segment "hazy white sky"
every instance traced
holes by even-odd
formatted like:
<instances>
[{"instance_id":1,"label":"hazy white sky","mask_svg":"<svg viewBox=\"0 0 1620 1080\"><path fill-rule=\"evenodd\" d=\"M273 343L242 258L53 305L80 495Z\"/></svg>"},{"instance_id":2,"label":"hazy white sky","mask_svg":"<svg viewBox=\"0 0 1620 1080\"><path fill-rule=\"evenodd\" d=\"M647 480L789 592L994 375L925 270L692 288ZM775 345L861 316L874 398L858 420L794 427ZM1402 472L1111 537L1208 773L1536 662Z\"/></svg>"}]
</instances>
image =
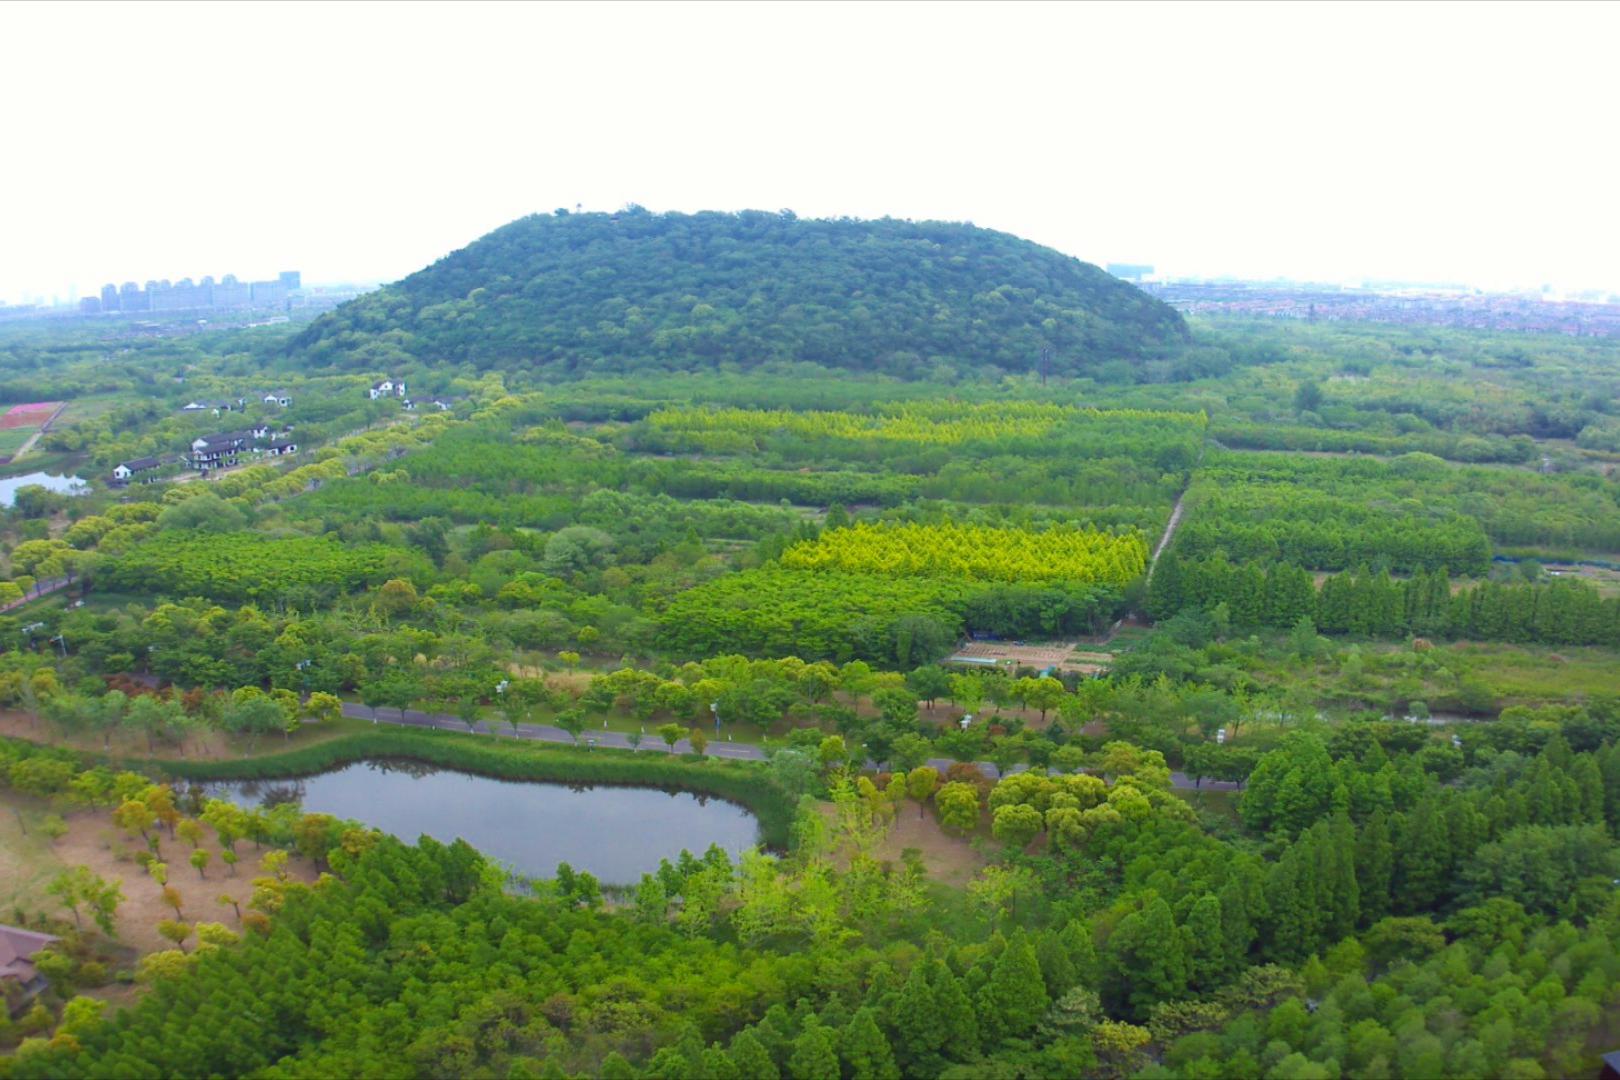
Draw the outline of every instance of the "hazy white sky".
<instances>
[{"instance_id":1,"label":"hazy white sky","mask_svg":"<svg viewBox=\"0 0 1620 1080\"><path fill-rule=\"evenodd\" d=\"M98 288L104 281L303 270L306 282L398 278L518 215L563 206L613 210L632 200L655 210L791 208L800 214L962 219L1016 233L1092 261L1143 261L1173 272L1354 278L1364 275L1620 289L1620 214L1615 213L1618 8L1609 4L985 5L957 4L477 5L289 3L33 4L0 4L0 147L0 299Z\"/></svg>"}]
</instances>

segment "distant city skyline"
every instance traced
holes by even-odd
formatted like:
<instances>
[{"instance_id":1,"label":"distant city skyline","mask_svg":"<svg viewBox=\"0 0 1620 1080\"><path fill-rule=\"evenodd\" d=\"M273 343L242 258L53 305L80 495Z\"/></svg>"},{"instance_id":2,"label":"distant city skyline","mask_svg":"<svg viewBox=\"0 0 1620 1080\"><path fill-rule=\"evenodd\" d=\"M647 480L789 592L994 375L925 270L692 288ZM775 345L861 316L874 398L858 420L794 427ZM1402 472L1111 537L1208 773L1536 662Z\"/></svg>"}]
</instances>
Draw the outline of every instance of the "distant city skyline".
<instances>
[{"instance_id":1,"label":"distant city skyline","mask_svg":"<svg viewBox=\"0 0 1620 1080\"><path fill-rule=\"evenodd\" d=\"M1114 260L1084 259L1112 273L1121 266L1146 267L1145 275L1121 275L1135 283L1173 281L1229 281L1253 284L1278 283L1335 286L1347 289L1382 290L1473 290L1497 294L1525 294L1547 292L1554 297L1613 302L1620 297L1620 289L1597 286L1568 286L1555 281L1525 281L1514 283L1485 283L1463 280L1428 280L1370 275L1352 276L1296 276L1268 273L1248 275L1221 271L1176 271L1145 261L1127 264ZM91 278L78 277L63 290L25 290L15 297L0 296L0 305L17 306L32 304L70 308L93 296L105 296L105 286L110 283L119 288L131 283L143 288L155 283L175 285L185 282L240 280L241 275L225 274L216 279L211 275L168 278L133 277L104 283L98 288L78 284ZM369 288L389 284L422 268L417 266L392 276L335 278L308 281L301 287L309 289ZM285 276L286 271L280 271L263 281Z\"/></svg>"},{"instance_id":2,"label":"distant city skyline","mask_svg":"<svg viewBox=\"0 0 1620 1080\"><path fill-rule=\"evenodd\" d=\"M683 210L794 209L799 215L960 219L1013 233L1091 262L1152 262L1163 273L1252 279L1457 281L1484 288L1620 289L1620 215L1610 214L1611 44L1620 29L1620 7L1582 4L1402 5L822 5L400 5L380 14L368 5L61 5L22 2L0 6L0 35L29 43L0 66L0 93L31 105L8 118L7 146L26 150L0 204L0 295L89 293L107 282L232 270L246 279L301 265L310 281L394 281L519 216L555 208ZM163 127L95 119L128 94L170 108Z\"/></svg>"}]
</instances>

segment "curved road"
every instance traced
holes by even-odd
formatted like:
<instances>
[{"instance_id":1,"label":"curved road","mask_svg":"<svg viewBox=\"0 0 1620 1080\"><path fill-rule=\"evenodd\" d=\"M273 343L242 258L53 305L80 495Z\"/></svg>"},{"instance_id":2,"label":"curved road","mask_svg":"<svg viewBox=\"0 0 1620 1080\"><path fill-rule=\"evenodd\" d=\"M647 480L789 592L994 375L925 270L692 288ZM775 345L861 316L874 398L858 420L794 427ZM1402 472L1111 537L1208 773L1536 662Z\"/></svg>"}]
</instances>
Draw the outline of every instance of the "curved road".
<instances>
[{"instance_id":1,"label":"curved road","mask_svg":"<svg viewBox=\"0 0 1620 1080\"><path fill-rule=\"evenodd\" d=\"M566 731L549 725L519 724L514 735L510 725L479 722L470 729L466 723L449 714L436 714L415 710L383 709L374 712L362 704L345 702L343 706L344 717L400 725L488 735L569 744L575 741ZM654 736L645 737L639 747L633 747L624 733L607 730L587 730L581 733L580 740L611 748L663 753L671 752L661 739ZM764 760L766 754L757 744L711 740L704 751L709 756L747 760ZM1180 790L1198 790L1200 786L1181 771L1171 773L1171 787ZM1236 782L1205 779L1201 786L1203 790L1227 791L1239 789ZM956 762L951 759L930 759L928 763L943 773ZM999 774L990 762L976 762L977 767L987 776L995 779ZM691 752L689 740L676 742L674 753ZM1028 766L1016 766L1012 771L1020 771Z\"/></svg>"}]
</instances>

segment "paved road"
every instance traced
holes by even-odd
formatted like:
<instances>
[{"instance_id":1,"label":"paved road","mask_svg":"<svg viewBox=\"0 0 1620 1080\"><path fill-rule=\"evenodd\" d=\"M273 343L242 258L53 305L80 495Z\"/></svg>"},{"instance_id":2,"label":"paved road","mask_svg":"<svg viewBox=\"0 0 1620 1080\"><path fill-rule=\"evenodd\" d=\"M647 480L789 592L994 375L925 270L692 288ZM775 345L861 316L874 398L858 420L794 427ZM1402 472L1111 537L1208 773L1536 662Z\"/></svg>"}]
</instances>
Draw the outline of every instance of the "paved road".
<instances>
[{"instance_id":1,"label":"paved road","mask_svg":"<svg viewBox=\"0 0 1620 1080\"><path fill-rule=\"evenodd\" d=\"M360 703L344 703L342 715L351 718L409 726L468 732L468 724L451 715L385 708L374 711ZM479 722L470 729L474 733L547 742L569 744L575 741L565 730L548 725L518 724L515 735L510 725ZM643 739L639 747L633 747L626 734L605 729L594 730L587 728L578 741L594 740L599 746L669 754L669 747L658 737L650 734ZM747 760L763 760L766 754L758 744L709 741L705 751L709 756ZM1198 786L1183 772L1171 772L1172 788L1193 791ZM1239 785L1226 781L1204 780L1202 790L1235 790ZM951 759L930 759L928 763L943 774L955 761ZM977 766L987 777L998 777L996 767L988 762L977 762ZM692 750L688 739L676 742L674 753L686 753ZM1028 767L1020 765L1008 771L1021 771Z\"/></svg>"}]
</instances>

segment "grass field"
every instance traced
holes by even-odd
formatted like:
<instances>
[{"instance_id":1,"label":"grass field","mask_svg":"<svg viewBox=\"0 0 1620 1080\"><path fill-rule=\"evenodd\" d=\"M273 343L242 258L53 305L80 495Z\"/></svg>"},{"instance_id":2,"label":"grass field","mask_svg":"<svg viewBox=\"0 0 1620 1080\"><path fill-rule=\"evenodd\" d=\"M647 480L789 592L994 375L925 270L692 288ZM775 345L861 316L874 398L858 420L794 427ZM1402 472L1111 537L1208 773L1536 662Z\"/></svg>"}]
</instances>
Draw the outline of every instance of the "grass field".
<instances>
[{"instance_id":1,"label":"grass field","mask_svg":"<svg viewBox=\"0 0 1620 1080\"><path fill-rule=\"evenodd\" d=\"M0 427L0 455L8 456L13 455L31 438L37 429L21 427Z\"/></svg>"},{"instance_id":2,"label":"grass field","mask_svg":"<svg viewBox=\"0 0 1620 1080\"><path fill-rule=\"evenodd\" d=\"M65 866L52 850L51 842L40 830L49 809L42 801L5 788L0 790L0 917L9 922L17 921L16 910L37 911L54 903L45 891L50 880Z\"/></svg>"},{"instance_id":3,"label":"grass field","mask_svg":"<svg viewBox=\"0 0 1620 1080\"><path fill-rule=\"evenodd\" d=\"M1516 704L1574 703L1620 694L1613 651L1595 647L1563 647L1465 642L1438 644L1418 657L1407 643L1363 642L1357 646L1366 661L1366 672L1355 684L1347 681L1342 667L1348 656L1340 652L1305 664L1294 658L1251 661L1250 673L1265 686L1295 690L1318 701L1382 706L1417 698L1442 711L1457 708L1449 702L1469 683L1479 688L1495 705L1474 705L1464 710L1478 715Z\"/></svg>"}]
</instances>

